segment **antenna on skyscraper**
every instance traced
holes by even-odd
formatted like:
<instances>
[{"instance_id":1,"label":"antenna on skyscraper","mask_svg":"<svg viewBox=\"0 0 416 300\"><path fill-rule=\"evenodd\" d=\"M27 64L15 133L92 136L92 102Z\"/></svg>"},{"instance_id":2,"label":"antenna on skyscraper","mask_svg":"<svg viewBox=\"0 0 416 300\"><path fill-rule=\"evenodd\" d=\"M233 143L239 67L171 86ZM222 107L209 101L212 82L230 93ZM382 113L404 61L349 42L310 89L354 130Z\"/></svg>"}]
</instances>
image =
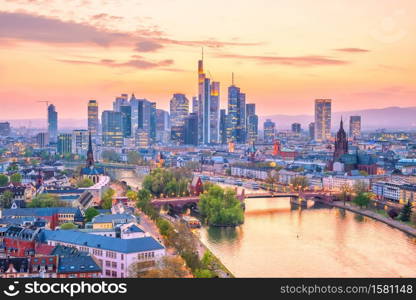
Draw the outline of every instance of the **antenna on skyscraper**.
<instances>
[{"instance_id":1,"label":"antenna on skyscraper","mask_svg":"<svg viewBox=\"0 0 416 300\"><path fill-rule=\"evenodd\" d=\"M202 46L202 62L204 59L204 48Z\"/></svg>"},{"instance_id":2,"label":"antenna on skyscraper","mask_svg":"<svg viewBox=\"0 0 416 300\"><path fill-rule=\"evenodd\" d=\"M232 84L234 87L234 72L232 72Z\"/></svg>"}]
</instances>

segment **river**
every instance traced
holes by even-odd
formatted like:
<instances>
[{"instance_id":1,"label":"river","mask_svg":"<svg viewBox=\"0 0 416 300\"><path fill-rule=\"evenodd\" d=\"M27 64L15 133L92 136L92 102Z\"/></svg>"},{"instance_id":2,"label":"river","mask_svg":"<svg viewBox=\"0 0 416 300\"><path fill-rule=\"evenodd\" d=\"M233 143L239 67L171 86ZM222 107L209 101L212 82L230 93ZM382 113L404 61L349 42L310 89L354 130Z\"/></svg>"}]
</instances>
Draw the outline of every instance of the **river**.
<instances>
[{"instance_id":1,"label":"river","mask_svg":"<svg viewBox=\"0 0 416 300\"><path fill-rule=\"evenodd\" d=\"M202 241L223 263L236 277L416 277L416 240L400 231L380 222L341 209L324 207L318 208L311 207L306 209L292 206L288 198L246 199L245 224L236 228L211 228L203 227L199 233Z\"/></svg>"}]
</instances>

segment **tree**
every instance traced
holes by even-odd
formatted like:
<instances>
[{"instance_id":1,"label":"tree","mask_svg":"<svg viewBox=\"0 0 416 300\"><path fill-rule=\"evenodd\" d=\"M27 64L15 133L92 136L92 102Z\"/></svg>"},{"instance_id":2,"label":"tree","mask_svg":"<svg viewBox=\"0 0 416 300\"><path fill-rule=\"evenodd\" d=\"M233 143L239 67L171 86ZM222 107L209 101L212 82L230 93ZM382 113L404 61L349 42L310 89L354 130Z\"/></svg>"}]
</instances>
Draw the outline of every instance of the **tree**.
<instances>
[{"instance_id":1,"label":"tree","mask_svg":"<svg viewBox=\"0 0 416 300\"><path fill-rule=\"evenodd\" d=\"M235 191L231 189L224 189L216 185L211 187L200 196L199 207L202 215L209 225L224 226L235 226L243 223L244 219L244 211L240 201L236 197Z\"/></svg>"},{"instance_id":2,"label":"tree","mask_svg":"<svg viewBox=\"0 0 416 300\"><path fill-rule=\"evenodd\" d=\"M297 176L293 178L292 177L291 183L294 189L298 191L300 191L309 187L309 181L307 177L303 176Z\"/></svg>"},{"instance_id":3,"label":"tree","mask_svg":"<svg viewBox=\"0 0 416 300\"><path fill-rule=\"evenodd\" d=\"M73 223L69 222L67 223L65 223L60 226L60 229L65 230L70 230L78 228L78 226Z\"/></svg>"},{"instance_id":4,"label":"tree","mask_svg":"<svg viewBox=\"0 0 416 300\"><path fill-rule=\"evenodd\" d=\"M177 256L164 256L161 260L157 262L156 266L152 269L143 271L140 265L136 265L133 269L131 273L132 277L149 278L183 278L187 276L188 272L186 269L183 259Z\"/></svg>"},{"instance_id":5,"label":"tree","mask_svg":"<svg viewBox=\"0 0 416 300\"><path fill-rule=\"evenodd\" d=\"M6 186L9 182L9 180L8 176L4 175L5 174L0 174L0 187Z\"/></svg>"},{"instance_id":6,"label":"tree","mask_svg":"<svg viewBox=\"0 0 416 300\"><path fill-rule=\"evenodd\" d=\"M340 194L340 198L344 203L345 206L345 203L349 198L352 191L352 190L349 184L343 184L340 188L341 193Z\"/></svg>"},{"instance_id":7,"label":"tree","mask_svg":"<svg viewBox=\"0 0 416 300\"><path fill-rule=\"evenodd\" d=\"M115 162L119 162L121 160L120 156L116 151L112 150L107 150L103 151L101 156L104 161Z\"/></svg>"},{"instance_id":8,"label":"tree","mask_svg":"<svg viewBox=\"0 0 416 300\"><path fill-rule=\"evenodd\" d=\"M115 195L115 191L113 189L109 188L110 189L107 189L102 197L102 208L107 209L111 209L112 205L113 197Z\"/></svg>"},{"instance_id":9,"label":"tree","mask_svg":"<svg viewBox=\"0 0 416 300\"><path fill-rule=\"evenodd\" d=\"M84 178L79 180L78 179L76 186L77 184L77 187L81 188L85 188L93 186L94 184L92 180L88 178Z\"/></svg>"},{"instance_id":10,"label":"tree","mask_svg":"<svg viewBox=\"0 0 416 300\"><path fill-rule=\"evenodd\" d=\"M362 194L358 194L353 200L353 204L354 203L359 206L361 207L359 208L365 207L363 206L367 207L370 202L370 198L368 194L366 193L360 193Z\"/></svg>"},{"instance_id":11,"label":"tree","mask_svg":"<svg viewBox=\"0 0 416 300\"><path fill-rule=\"evenodd\" d=\"M21 183L22 181L22 177L20 173L15 173L11 175L10 178L10 182L15 183Z\"/></svg>"},{"instance_id":12,"label":"tree","mask_svg":"<svg viewBox=\"0 0 416 300\"><path fill-rule=\"evenodd\" d=\"M211 278L215 277L215 275L211 270L207 269L199 269L194 272L195 273L195 277L198 278Z\"/></svg>"},{"instance_id":13,"label":"tree","mask_svg":"<svg viewBox=\"0 0 416 300\"><path fill-rule=\"evenodd\" d=\"M99 215L99 213L95 208L91 207L87 209L86 208L85 215L85 221L87 222L91 222L91 221L95 216Z\"/></svg>"},{"instance_id":14,"label":"tree","mask_svg":"<svg viewBox=\"0 0 416 300\"><path fill-rule=\"evenodd\" d=\"M399 219L404 222L409 222L411 218L412 212L412 202L408 201L407 202L403 207L400 213Z\"/></svg>"},{"instance_id":15,"label":"tree","mask_svg":"<svg viewBox=\"0 0 416 300\"><path fill-rule=\"evenodd\" d=\"M35 208L54 207L64 206L64 205L60 200L58 196L44 193L36 196L28 203L28 207Z\"/></svg>"},{"instance_id":16,"label":"tree","mask_svg":"<svg viewBox=\"0 0 416 300\"><path fill-rule=\"evenodd\" d=\"M168 236L171 230L174 230L168 221L161 218L159 218L158 220L157 218L156 224L158 228L161 235L164 236Z\"/></svg>"},{"instance_id":17,"label":"tree","mask_svg":"<svg viewBox=\"0 0 416 300\"><path fill-rule=\"evenodd\" d=\"M10 208L13 200L14 196L13 192L9 190L7 190L1 195L0 200L1 201L0 206L2 208Z\"/></svg>"},{"instance_id":18,"label":"tree","mask_svg":"<svg viewBox=\"0 0 416 300\"><path fill-rule=\"evenodd\" d=\"M135 151L131 151L127 153L127 161L129 164L133 164L137 165L141 163L143 159L142 158L139 154L139 153Z\"/></svg>"}]
</instances>

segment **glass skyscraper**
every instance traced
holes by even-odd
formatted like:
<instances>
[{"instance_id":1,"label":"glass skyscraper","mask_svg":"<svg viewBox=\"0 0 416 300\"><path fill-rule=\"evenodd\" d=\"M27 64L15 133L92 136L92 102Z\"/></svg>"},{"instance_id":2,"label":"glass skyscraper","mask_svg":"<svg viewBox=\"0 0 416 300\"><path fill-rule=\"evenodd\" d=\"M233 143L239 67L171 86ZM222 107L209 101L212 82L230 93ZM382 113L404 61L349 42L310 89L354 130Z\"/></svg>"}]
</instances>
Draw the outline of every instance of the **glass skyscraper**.
<instances>
[{"instance_id":1,"label":"glass skyscraper","mask_svg":"<svg viewBox=\"0 0 416 300\"><path fill-rule=\"evenodd\" d=\"M215 144L219 143L219 120L220 98L220 83L215 81L213 81L211 85L210 104L210 143Z\"/></svg>"},{"instance_id":2,"label":"glass skyscraper","mask_svg":"<svg viewBox=\"0 0 416 300\"><path fill-rule=\"evenodd\" d=\"M99 133L99 118L98 113L99 115L98 108L98 104L96 100L90 100L88 104L88 131L92 133L91 134L93 140L96 141Z\"/></svg>"},{"instance_id":3,"label":"glass skyscraper","mask_svg":"<svg viewBox=\"0 0 416 300\"><path fill-rule=\"evenodd\" d=\"M331 105L332 99L316 99L315 102L315 141L321 142L330 139L331 135Z\"/></svg>"},{"instance_id":4,"label":"glass skyscraper","mask_svg":"<svg viewBox=\"0 0 416 300\"><path fill-rule=\"evenodd\" d=\"M57 141L58 125L58 114L54 105L52 104L51 103L48 107L48 126L49 142L53 144L55 144Z\"/></svg>"},{"instance_id":5,"label":"glass skyscraper","mask_svg":"<svg viewBox=\"0 0 416 300\"><path fill-rule=\"evenodd\" d=\"M350 127L349 129L350 137L354 139L357 139L361 137L361 116L350 116Z\"/></svg>"},{"instance_id":6,"label":"glass skyscraper","mask_svg":"<svg viewBox=\"0 0 416 300\"><path fill-rule=\"evenodd\" d=\"M264 142L267 143L273 143L275 139L276 131L275 127L276 127L275 123L273 122L269 119L267 119L264 123L264 128L263 126L264 132Z\"/></svg>"},{"instance_id":7,"label":"glass skyscraper","mask_svg":"<svg viewBox=\"0 0 416 300\"><path fill-rule=\"evenodd\" d=\"M102 116L102 145L106 147L123 147L124 144L122 118L122 113L114 111L103 111Z\"/></svg>"}]
</instances>

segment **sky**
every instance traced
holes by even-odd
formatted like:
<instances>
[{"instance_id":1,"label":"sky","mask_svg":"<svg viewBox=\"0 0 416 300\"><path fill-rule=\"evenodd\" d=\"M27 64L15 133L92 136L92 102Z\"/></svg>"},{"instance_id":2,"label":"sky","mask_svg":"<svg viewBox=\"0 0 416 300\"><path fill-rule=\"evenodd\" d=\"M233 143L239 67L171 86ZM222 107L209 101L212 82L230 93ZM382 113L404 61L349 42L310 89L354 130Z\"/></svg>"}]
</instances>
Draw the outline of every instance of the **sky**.
<instances>
[{"instance_id":1,"label":"sky","mask_svg":"<svg viewBox=\"0 0 416 300\"><path fill-rule=\"evenodd\" d=\"M315 98L332 98L334 111L343 111L394 106L416 106L416 17L416 0L372 0L360 1L338 0L209 0L122 0L0 0L0 120L36 118L44 118L46 114L44 100L55 104L61 118L85 118L88 99L97 99L101 110L111 109L114 98L122 93L134 93L137 98L146 98L157 103L157 108L168 109L172 93L185 93L190 101L197 92L197 62L204 47L204 65L209 77L221 83L221 106L225 108L227 101L227 88L231 83L231 73L235 73L235 82L246 94L247 102L256 103L258 115L286 114L290 115L313 114Z\"/></svg>"}]
</instances>

